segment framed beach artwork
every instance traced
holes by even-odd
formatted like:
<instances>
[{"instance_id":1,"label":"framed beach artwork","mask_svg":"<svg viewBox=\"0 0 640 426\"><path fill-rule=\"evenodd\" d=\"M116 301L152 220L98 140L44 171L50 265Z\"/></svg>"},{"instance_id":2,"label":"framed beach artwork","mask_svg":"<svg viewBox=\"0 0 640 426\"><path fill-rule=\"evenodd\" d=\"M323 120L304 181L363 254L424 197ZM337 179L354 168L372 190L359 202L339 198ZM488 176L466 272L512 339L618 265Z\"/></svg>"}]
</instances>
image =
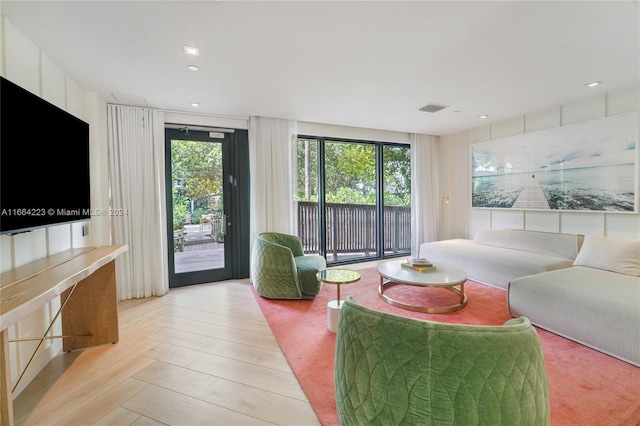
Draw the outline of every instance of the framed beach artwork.
<instances>
[{"instance_id":1,"label":"framed beach artwork","mask_svg":"<svg viewBox=\"0 0 640 426\"><path fill-rule=\"evenodd\" d=\"M587 211L629 213L638 213L638 141L640 130L639 112L634 112L567 126L475 144L471 145L472 180L472 207L563 211Z\"/></svg>"}]
</instances>

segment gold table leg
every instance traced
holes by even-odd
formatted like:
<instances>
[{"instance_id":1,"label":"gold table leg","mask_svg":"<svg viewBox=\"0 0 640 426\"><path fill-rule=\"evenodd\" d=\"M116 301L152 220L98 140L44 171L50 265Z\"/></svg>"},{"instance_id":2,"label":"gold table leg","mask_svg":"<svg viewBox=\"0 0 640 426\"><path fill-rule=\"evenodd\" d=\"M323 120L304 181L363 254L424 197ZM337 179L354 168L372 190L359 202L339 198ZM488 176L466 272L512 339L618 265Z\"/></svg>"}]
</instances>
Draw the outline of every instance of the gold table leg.
<instances>
[{"instance_id":1,"label":"gold table leg","mask_svg":"<svg viewBox=\"0 0 640 426\"><path fill-rule=\"evenodd\" d=\"M468 300L467 296L464 292L464 282L462 283L449 286L435 285L428 285L422 284L413 286L417 287L439 287L447 289L459 295L460 299L460 302L454 305L432 307L428 307L413 305L401 302L390 297L384 293L385 288L387 288L393 285L410 285L412 284L401 283L397 283L390 280L386 280L381 276L380 278L379 295L386 303L404 309L418 312L431 313L445 313L454 312L460 310L466 306ZM457 285L461 288L456 288Z\"/></svg>"}]
</instances>

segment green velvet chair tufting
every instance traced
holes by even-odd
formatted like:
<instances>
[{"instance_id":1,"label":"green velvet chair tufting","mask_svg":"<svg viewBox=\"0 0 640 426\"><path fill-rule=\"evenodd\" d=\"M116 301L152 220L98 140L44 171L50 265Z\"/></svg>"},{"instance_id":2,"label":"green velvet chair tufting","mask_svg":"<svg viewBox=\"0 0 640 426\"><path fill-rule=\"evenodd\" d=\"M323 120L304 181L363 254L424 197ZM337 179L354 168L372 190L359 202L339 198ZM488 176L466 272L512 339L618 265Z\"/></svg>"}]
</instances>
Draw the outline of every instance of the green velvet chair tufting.
<instances>
[{"instance_id":1,"label":"green velvet chair tufting","mask_svg":"<svg viewBox=\"0 0 640 426\"><path fill-rule=\"evenodd\" d=\"M316 277L317 271L326 269L326 261L324 257L317 255L304 255L300 239L296 236L272 232L265 232L258 235L255 240L252 251L251 272L251 277L255 290L263 297L273 299L313 299L319 293L321 286Z\"/></svg>"},{"instance_id":2,"label":"green velvet chair tufting","mask_svg":"<svg viewBox=\"0 0 640 426\"><path fill-rule=\"evenodd\" d=\"M371 310L360 305L350 296L342 307L336 343L335 372L335 386L338 415L342 426L353 425L531 425L538 426L550 424L548 386L544 360L539 336L526 317L509 320L502 326L481 326L437 323L397 316Z\"/></svg>"}]
</instances>

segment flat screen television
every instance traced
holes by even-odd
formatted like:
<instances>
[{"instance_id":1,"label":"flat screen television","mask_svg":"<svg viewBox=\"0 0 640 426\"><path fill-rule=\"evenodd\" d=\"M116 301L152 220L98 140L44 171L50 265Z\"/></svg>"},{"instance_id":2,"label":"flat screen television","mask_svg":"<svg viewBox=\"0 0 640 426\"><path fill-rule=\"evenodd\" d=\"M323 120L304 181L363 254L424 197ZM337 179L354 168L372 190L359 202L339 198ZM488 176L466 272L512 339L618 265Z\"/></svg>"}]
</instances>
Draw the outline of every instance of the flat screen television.
<instances>
[{"instance_id":1,"label":"flat screen television","mask_svg":"<svg viewBox=\"0 0 640 426\"><path fill-rule=\"evenodd\" d=\"M0 234L15 234L53 225L87 220L91 217L90 204L89 129L87 123L4 78L0 78Z\"/></svg>"}]
</instances>

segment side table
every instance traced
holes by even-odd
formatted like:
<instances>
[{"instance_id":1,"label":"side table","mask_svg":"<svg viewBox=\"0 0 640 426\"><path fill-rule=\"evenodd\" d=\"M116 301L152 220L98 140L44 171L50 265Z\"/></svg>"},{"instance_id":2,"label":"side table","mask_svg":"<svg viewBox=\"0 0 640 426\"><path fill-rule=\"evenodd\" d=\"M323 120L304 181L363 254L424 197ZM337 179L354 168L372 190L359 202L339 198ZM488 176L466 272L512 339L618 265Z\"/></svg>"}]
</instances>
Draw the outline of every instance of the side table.
<instances>
[{"instance_id":1,"label":"side table","mask_svg":"<svg viewBox=\"0 0 640 426\"><path fill-rule=\"evenodd\" d=\"M340 311L342 304L340 298L340 285L344 285L353 283L359 281L361 277L359 273L355 271L346 269L326 269L328 270L319 271L316 275L319 282L337 285L337 299L328 302L327 322L329 331L334 333L337 332L339 320Z\"/></svg>"}]
</instances>

